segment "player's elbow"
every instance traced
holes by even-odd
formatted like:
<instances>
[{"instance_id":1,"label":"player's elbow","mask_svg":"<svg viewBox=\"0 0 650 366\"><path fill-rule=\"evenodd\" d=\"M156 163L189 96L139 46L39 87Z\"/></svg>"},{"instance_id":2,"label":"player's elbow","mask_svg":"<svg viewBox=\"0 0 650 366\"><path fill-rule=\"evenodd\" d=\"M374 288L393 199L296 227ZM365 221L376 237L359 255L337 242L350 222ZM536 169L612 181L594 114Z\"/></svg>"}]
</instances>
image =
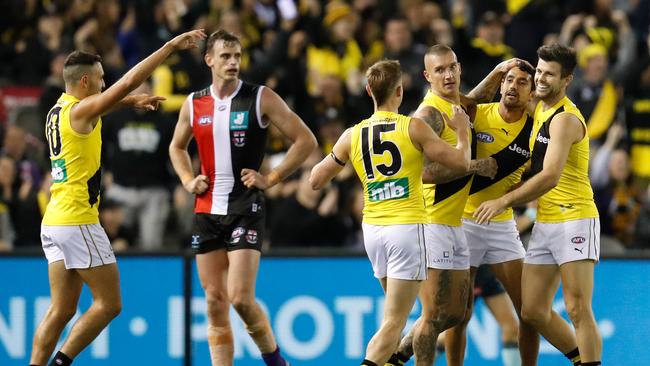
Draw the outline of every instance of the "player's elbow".
<instances>
[{"instance_id":1,"label":"player's elbow","mask_svg":"<svg viewBox=\"0 0 650 366\"><path fill-rule=\"evenodd\" d=\"M558 185L560 178L561 174L560 173L562 172L549 171L545 171L543 177L544 187L547 191L552 189L556 187Z\"/></svg>"},{"instance_id":2,"label":"player's elbow","mask_svg":"<svg viewBox=\"0 0 650 366\"><path fill-rule=\"evenodd\" d=\"M301 144L304 148L307 153L307 154L311 154L314 149L318 146L317 140L315 136L311 131L307 131L302 137L301 141Z\"/></svg>"}]
</instances>

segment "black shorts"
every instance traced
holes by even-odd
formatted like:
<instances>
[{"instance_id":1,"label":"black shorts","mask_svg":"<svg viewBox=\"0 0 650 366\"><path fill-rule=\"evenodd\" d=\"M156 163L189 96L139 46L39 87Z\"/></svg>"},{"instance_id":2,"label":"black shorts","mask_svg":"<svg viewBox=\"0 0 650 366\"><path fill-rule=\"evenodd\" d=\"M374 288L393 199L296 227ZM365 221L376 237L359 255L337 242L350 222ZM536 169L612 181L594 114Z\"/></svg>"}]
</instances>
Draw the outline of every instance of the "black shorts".
<instances>
[{"instance_id":1,"label":"black shorts","mask_svg":"<svg viewBox=\"0 0 650 366\"><path fill-rule=\"evenodd\" d=\"M475 298L480 297L486 298L494 296L501 294L505 292L505 290L501 284L487 265L482 265L477 268L474 290Z\"/></svg>"},{"instance_id":2,"label":"black shorts","mask_svg":"<svg viewBox=\"0 0 650 366\"><path fill-rule=\"evenodd\" d=\"M200 213L195 215L193 225L191 247L198 254L202 254L221 249L225 249L228 251L243 249L254 249L260 251L262 246L265 222L264 215L217 215Z\"/></svg>"}]
</instances>

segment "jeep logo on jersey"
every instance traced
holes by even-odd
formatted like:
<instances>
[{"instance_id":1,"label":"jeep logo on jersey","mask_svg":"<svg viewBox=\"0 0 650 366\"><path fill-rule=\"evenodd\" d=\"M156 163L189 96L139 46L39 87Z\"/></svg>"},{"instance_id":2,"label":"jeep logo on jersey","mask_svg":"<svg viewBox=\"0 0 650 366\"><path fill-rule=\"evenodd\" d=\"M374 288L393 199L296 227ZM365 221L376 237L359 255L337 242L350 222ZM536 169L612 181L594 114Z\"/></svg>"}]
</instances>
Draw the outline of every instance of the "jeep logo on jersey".
<instances>
[{"instance_id":1,"label":"jeep logo on jersey","mask_svg":"<svg viewBox=\"0 0 650 366\"><path fill-rule=\"evenodd\" d=\"M585 242L586 241L585 237L580 236L576 236L571 239L571 241L572 243L577 244L581 244Z\"/></svg>"},{"instance_id":2,"label":"jeep logo on jersey","mask_svg":"<svg viewBox=\"0 0 650 366\"><path fill-rule=\"evenodd\" d=\"M230 113L230 129L233 130L244 130L248 128L248 111L236 111Z\"/></svg>"},{"instance_id":3,"label":"jeep logo on jersey","mask_svg":"<svg viewBox=\"0 0 650 366\"><path fill-rule=\"evenodd\" d=\"M68 179L67 173L66 164L64 159L60 159L52 161L51 165L52 167L51 172L51 176L54 183L62 183L67 181Z\"/></svg>"},{"instance_id":4,"label":"jeep logo on jersey","mask_svg":"<svg viewBox=\"0 0 650 366\"><path fill-rule=\"evenodd\" d=\"M408 178L400 178L400 179L369 183L367 189L368 191L369 201L374 202L388 200L404 199L409 197L409 185Z\"/></svg>"},{"instance_id":5,"label":"jeep logo on jersey","mask_svg":"<svg viewBox=\"0 0 650 366\"><path fill-rule=\"evenodd\" d=\"M526 158L530 158L532 154L527 150L519 146L515 143L509 146L508 145L509 150L510 150L517 153L522 155Z\"/></svg>"},{"instance_id":6,"label":"jeep logo on jersey","mask_svg":"<svg viewBox=\"0 0 650 366\"><path fill-rule=\"evenodd\" d=\"M542 136L541 132L540 134L537 135L536 140L541 143L546 144L548 144L550 140L549 138Z\"/></svg>"},{"instance_id":7,"label":"jeep logo on jersey","mask_svg":"<svg viewBox=\"0 0 650 366\"><path fill-rule=\"evenodd\" d=\"M232 139L233 145L237 147L241 147L245 146L246 138L246 131L233 131L233 135Z\"/></svg>"},{"instance_id":8,"label":"jeep logo on jersey","mask_svg":"<svg viewBox=\"0 0 650 366\"><path fill-rule=\"evenodd\" d=\"M484 143L490 143L494 142L494 137L491 135L487 133L484 132L480 132L476 134L476 138L480 141Z\"/></svg>"},{"instance_id":9,"label":"jeep logo on jersey","mask_svg":"<svg viewBox=\"0 0 650 366\"><path fill-rule=\"evenodd\" d=\"M207 125L212 124L212 116L210 115L204 115L199 117L198 122L199 125Z\"/></svg>"}]
</instances>

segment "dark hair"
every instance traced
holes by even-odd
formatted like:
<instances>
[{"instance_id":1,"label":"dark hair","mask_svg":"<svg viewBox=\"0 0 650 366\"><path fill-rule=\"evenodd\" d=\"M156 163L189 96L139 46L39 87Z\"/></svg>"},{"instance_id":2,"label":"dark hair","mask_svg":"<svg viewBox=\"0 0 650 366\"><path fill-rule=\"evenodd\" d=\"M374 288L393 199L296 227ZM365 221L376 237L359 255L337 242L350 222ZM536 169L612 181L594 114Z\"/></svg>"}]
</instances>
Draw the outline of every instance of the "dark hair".
<instances>
[{"instance_id":1,"label":"dark hair","mask_svg":"<svg viewBox=\"0 0 650 366\"><path fill-rule=\"evenodd\" d=\"M535 85L534 81L535 77L535 68L528 62L524 60L523 60L516 63L516 67L523 71L524 72L530 75L531 77L532 90L535 90Z\"/></svg>"},{"instance_id":2,"label":"dark hair","mask_svg":"<svg viewBox=\"0 0 650 366\"><path fill-rule=\"evenodd\" d=\"M101 56L82 51L74 51L68 55L64 63L64 67L79 65L88 65L92 66L96 63L101 63L102 59Z\"/></svg>"},{"instance_id":3,"label":"dark hair","mask_svg":"<svg viewBox=\"0 0 650 366\"><path fill-rule=\"evenodd\" d=\"M96 63L101 63L102 59L101 56L83 51L74 51L66 57L64 64L63 73L64 82L71 84L77 82L88 70L91 67Z\"/></svg>"},{"instance_id":4,"label":"dark hair","mask_svg":"<svg viewBox=\"0 0 650 366\"><path fill-rule=\"evenodd\" d=\"M404 16L400 15L396 15L391 17L386 20L385 25L386 26L391 22L404 22L409 23L409 19Z\"/></svg>"},{"instance_id":5,"label":"dark hair","mask_svg":"<svg viewBox=\"0 0 650 366\"><path fill-rule=\"evenodd\" d=\"M577 62L576 53L574 49L566 46L561 45L556 43L556 44L541 46L537 51L538 57L547 62L558 62L561 66L561 77L564 78L572 74L576 66Z\"/></svg>"},{"instance_id":6,"label":"dark hair","mask_svg":"<svg viewBox=\"0 0 650 366\"><path fill-rule=\"evenodd\" d=\"M239 37L234 34L222 29L220 29L210 34L206 42L206 46L205 53L207 53L212 50L214 43L222 39L226 44L231 44L235 43L241 45L241 41L240 41Z\"/></svg>"},{"instance_id":7,"label":"dark hair","mask_svg":"<svg viewBox=\"0 0 650 366\"><path fill-rule=\"evenodd\" d=\"M401 78L402 74L399 61L393 60L382 60L372 65L366 72L366 77L371 91L378 106L386 102L389 96L397 86Z\"/></svg>"},{"instance_id":8,"label":"dark hair","mask_svg":"<svg viewBox=\"0 0 650 366\"><path fill-rule=\"evenodd\" d=\"M437 56L442 55L449 53L453 53L453 51L449 46L442 44L437 44L435 45L430 47L427 51L425 56L428 55L433 55Z\"/></svg>"}]
</instances>

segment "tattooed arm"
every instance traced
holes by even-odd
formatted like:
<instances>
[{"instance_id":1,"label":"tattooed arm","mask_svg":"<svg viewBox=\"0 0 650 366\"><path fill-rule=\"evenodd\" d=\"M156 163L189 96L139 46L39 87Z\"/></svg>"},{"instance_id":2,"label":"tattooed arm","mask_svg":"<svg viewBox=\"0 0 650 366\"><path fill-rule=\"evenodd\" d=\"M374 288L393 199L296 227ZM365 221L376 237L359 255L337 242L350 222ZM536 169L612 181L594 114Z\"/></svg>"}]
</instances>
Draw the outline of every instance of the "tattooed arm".
<instances>
[{"instance_id":1,"label":"tattooed arm","mask_svg":"<svg viewBox=\"0 0 650 366\"><path fill-rule=\"evenodd\" d=\"M498 168L496 160L490 157L475 160L471 160L469 168L465 173L459 173L448 168L436 162L428 163L423 172L423 183L428 183L439 184L446 183L471 174L476 174L494 179Z\"/></svg>"},{"instance_id":2,"label":"tattooed arm","mask_svg":"<svg viewBox=\"0 0 650 366\"><path fill-rule=\"evenodd\" d=\"M517 66L522 63L527 63L527 61L515 58L508 60L500 63L466 96L471 99L472 99L477 103L487 103L492 102L504 76L510 69Z\"/></svg>"}]
</instances>

